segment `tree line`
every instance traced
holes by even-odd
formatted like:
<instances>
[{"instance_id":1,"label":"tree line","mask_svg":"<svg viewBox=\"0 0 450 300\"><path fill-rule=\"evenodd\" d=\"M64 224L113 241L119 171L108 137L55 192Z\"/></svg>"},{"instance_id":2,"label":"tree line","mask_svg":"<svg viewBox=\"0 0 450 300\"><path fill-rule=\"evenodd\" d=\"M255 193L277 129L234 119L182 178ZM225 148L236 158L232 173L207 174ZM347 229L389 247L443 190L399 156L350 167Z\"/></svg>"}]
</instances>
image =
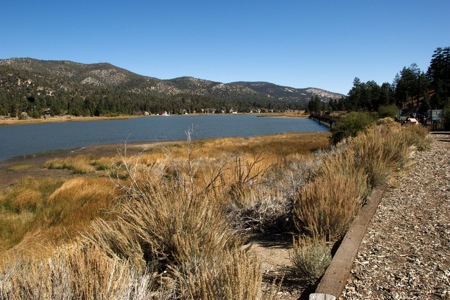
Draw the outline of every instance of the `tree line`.
<instances>
[{"instance_id":1,"label":"tree line","mask_svg":"<svg viewBox=\"0 0 450 300\"><path fill-rule=\"evenodd\" d=\"M380 86L374 81L361 82L359 78L356 77L353 82L353 86L348 93L347 97L343 97L335 100L330 99L329 103L324 103L317 97L312 97L307 105L307 109L313 113L319 113L325 111L378 111L388 106L395 106L403 111L413 111L419 114L424 114L431 109L441 109L450 110L450 47L439 48L434 51L427 72L420 70L417 65L413 63L408 67L404 67L400 72L396 74L392 83L385 82Z\"/></svg>"},{"instance_id":2,"label":"tree line","mask_svg":"<svg viewBox=\"0 0 450 300\"><path fill-rule=\"evenodd\" d=\"M169 95L143 89L131 89L120 87L82 84L55 76L48 76L25 70L16 69L6 66L0 66L0 115L19 116L24 112L29 116L37 118L47 115L57 115L68 114L78 116L107 116L140 114L147 112L154 114L165 111L173 114L199 112L203 109L214 108L216 112L231 111L248 112L255 109L265 108L276 111L284 111L290 109L306 109L313 114L325 111L378 111L388 106L394 106L404 111L413 110L422 115L430 109L443 109L450 106L450 47L435 49L427 72L421 71L415 63L405 67L396 75L392 83L386 82L380 85L373 81L362 82L356 77L347 96L325 102L318 96L313 96L307 104L300 101L283 101L257 95L222 97L215 95L203 95L192 93L184 93Z\"/></svg>"}]
</instances>

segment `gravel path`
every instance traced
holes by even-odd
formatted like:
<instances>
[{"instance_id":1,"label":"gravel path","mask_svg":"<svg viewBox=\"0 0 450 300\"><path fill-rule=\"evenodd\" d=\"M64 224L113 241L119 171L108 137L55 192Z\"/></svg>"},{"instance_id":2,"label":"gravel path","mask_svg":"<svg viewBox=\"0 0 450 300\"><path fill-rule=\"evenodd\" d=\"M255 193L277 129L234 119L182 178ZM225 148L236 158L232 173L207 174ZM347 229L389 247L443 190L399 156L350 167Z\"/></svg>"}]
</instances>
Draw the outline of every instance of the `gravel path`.
<instances>
[{"instance_id":1,"label":"gravel path","mask_svg":"<svg viewBox=\"0 0 450 300\"><path fill-rule=\"evenodd\" d=\"M414 164L409 175L401 178L398 187L387 190L361 244L346 286L343 292L344 299L450 299L450 135L429 135L433 140L432 150L423 152L414 152Z\"/></svg>"}]
</instances>

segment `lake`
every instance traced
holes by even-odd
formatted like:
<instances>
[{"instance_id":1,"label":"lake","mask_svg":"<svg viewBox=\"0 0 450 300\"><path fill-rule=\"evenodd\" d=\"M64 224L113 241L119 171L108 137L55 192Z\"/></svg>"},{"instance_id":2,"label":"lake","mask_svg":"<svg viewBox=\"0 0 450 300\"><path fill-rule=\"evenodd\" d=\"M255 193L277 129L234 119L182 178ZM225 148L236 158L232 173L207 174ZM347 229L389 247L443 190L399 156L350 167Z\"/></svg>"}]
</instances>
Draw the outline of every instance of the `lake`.
<instances>
[{"instance_id":1,"label":"lake","mask_svg":"<svg viewBox=\"0 0 450 300\"><path fill-rule=\"evenodd\" d=\"M9 126L0 126L0 162L15 157L56 150L74 149L78 147L94 145L157 141L187 140L187 131L191 131L191 139L198 139L224 137L247 137L267 135L280 133L317 132L325 132L329 129L312 120L304 118L282 118L260 117L256 115L188 115L184 116L157 116L117 120L106 120L71 122L30 124Z\"/></svg>"}]
</instances>

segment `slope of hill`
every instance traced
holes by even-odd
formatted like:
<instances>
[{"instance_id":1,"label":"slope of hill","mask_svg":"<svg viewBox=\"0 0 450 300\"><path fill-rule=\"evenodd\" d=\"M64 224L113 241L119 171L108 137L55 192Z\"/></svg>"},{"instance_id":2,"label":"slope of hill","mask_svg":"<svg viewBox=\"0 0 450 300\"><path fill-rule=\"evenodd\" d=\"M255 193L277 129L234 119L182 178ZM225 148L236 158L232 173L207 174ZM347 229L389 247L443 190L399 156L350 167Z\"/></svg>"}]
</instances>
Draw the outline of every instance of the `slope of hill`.
<instances>
[{"instance_id":1,"label":"slope of hill","mask_svg":"<svg viewBox=\"0 0 450 300\"><path fill-rule=\"evenodd\" d=\"M70 110L70 105L81 106L78 110L83 114L88 113L92 114L94 109L118 113L131 113L144 110L159 109L175 111L182 108L182 103L187 111L202 107L231 106L248 109L252 107L265 107L270 106L277 109L298 108L302 106L315 95L319 96L323 101L342 97L342 95L315 88L296 89L265 82L233 82L228 84L190 77L182 77L166 80L140 75L107 63L85 64L68 61L47 61L28 58L0 59L0 115L20 110L29 110L30 103L24 102L24 97L34 105L37 99L40 107L55 105L55 102L61 102L58 108L54 107L53 111ZM89 103L77 103L87 99ZM107 105L99 100L106 99Z\"/></svg>"}]
</instances>

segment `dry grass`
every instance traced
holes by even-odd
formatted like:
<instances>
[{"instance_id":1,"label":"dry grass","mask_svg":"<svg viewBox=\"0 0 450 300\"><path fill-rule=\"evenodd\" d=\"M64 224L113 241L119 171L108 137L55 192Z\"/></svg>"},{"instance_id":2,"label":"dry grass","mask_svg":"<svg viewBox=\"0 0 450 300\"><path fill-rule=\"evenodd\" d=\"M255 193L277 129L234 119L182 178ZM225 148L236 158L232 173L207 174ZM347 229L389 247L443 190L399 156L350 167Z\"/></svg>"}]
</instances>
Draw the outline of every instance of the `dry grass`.
<instances>
[{"instance_id":1,"label":"dry grass","mask_svg":"<svg viewBox=\"0 0 450 300\"><path fill-rule=\"evenodd\" d=\"M1 250L6 257L8 253L23 252L37 253L53 246L72 239L88 226L89 222L100 215L101 210L109 207L114 199L114 186L107 178L76 178L63 182L62 180L50 179L39 180L31 178L26 178L8 189L0 195L0 226L0 238L2 246Z\"/></svg>"},{"instance_id":2,"label":"dry grass","mask_svg":"<svg viewBox=\"0 0 450 300\"><path fill-rule=\"evenodd\" d=\"M175 288L180 297L192 299L213 299L217 297L227 299L255 299L259 296L261 279L259 265L251 255L243 249L243 238L236 234L220 207L208 198L207 193L195 186L193 179L193 168L184 168L175 167L176 171L173 178L164 177L166 166L159 165L143 168L139 165L126 165L125 169L130 170L127 183L117 182L123 193L121 209L116 221L112 222L98 220L93 223L91 232L85 235L84 243L88 246L93 245L98 246L109 255L129 261L140 271L151 270L164 278L164 282Z\"/></svg>"},{"instance_id":3,"label":"dry grass","mask_svg":"<svg viewBox=\"0 0 450 300\"><path fill-rule=\"evenodd\" d=\"M239 156L254 157L262 154L271 164L289 161L286 158L298 157L300 155L307 156L311 156L313 151L320 149L325 149L329 147L329 133L292 133L290 134L280 134L268 136L247 138L223 138L191 141L188 143L178 143L174 142L162 144L155 143L144 148L142 152L137 156L127 156L127 164L134 164L138 160L140 164L151 165L155 163L160 163L175 158L180 161L186 161L191 154L190 159L194 161L200 161L204 160L219 161L225 158ZM100 171L115 171L115 167L122 162L120 156L108 157L98 157L94 155L79 155L75 157L58 158L47 161L45 165L47 168L62 169L68 169L78 174L95 173L108 174ZM126 148L121 151L126 153Z\"/></svg>"},{"instance_id":4,"label":"dry grass","mask_svg":"<svg viewBox=\"0 0 450 300\"><path fill-rule=\"evenodd\" d=\"M330 248L326 244L324 239L305 237L300 237L293 240L293 246L294 252L292 257L292 261L294 266L294 272L303 279L311 283L316 282L324 273L331 262L332 258Z\"/></svg>"},{"instance_id":5,"label":"dry grass","mask_svg":"<svg viewBox=\"0 0 450 300\"><path fill-rule=\"evenodd\" d=\"M409 156L413 148L427 149L426 130L422 128L402 127L391 120L385 119L356 136L341 144L334 150L321 155L313 171L313 175L310 182L299 191L294 204L294 212L297 229L308 234L329 240L339 239L345 232L347 227L363 204L367 196L375 186L393 184L397 176L408 166Z\"/></svg>"},{"instance_id":6,"label":"dry grass","mask_svg":"<svg viewBox=\"0 0 450 300\"><path fill-rule=\"evenodd\" d=\"M11 188L0 196L1 220L9 228L1 232L3 241L9 241L3 252L10 255L19 248L23 257L7 258L0 267L0 296L7 299L39 298L54 294L56 299L69 295L73 298L156 299L180 298L187 299L261 299L261 272L258 262L244 246L246 238L242 233L247 228L258 231L292 228L294 219L298 230L314 238L294 242L296 263L313 275L301 275L310 278L317 277L323 261L319 259L324 240L335 240L341 237L373 186L390 182L395 173L408 164L408 156L412 148L426 148L423 131L396 127L387 121L329 151L322 151L313 158L312 151L327 148L329 134L300 135L290 134L262 138L191 141L150 148L136 156L106 158L80 156L73 160L49 161L48 166L70 168L80 173L91 172L106 176L101 178L86 176L64 181L50 181L46 183L31 178ZM49 249L45 260L39 257L39 243L52 246L74 241L75 235L79 238L72 248ZM34 249L35 258L28 253L23 249ZM6 236L17 231L18 236Z\"/></svg>"},{"instance_id":7,"label":"dry grass","mask_svg":"<svg viewBox=\"0 0 450 300\"><path fill-rule=\"evenodd\" d=\"M313 237L294 241L294 264L305 279L318 277L325 264L324 240L335 240L341 237L374 185L390 183L397 172L408 165L408 156L412 149L426 149L425 131L418 128L401 128L384 119L381 125L372 128L330 151L319 151L314 157L312 151L328 148L330 134L284 134L267 137L218 139L153 145L138 155L122 157L99 157L86 155L47 162L47 167L71 169L75 173L100 175L104 177L85 176L66 180L40 180L28 178L8 189L0 195L0 231L2 259L0 263L0 298L11 299L45 298L108 299L167 299L172 298L195 299L257 299L263 297L261 290L261 272L258 261L245 247L244 228L256 231L291 230L294 222L300 231ZM59 247L66 242L73 246Z\"/></svg>"},{"instance_id":8,"label":"dry grass","mask_svg":"<svg viewBox=\"0 0 450 300\"><path fill-rule=\"evenodd\" d=\"M305 232L314 237L318 237L333 241L339 239L348 227L361 205L361 199L356 186L353 180L343 175L337 175L333 176L325 176L317 177L301 189L294 204L294 213L296 217L296 226L301 232Z\"/></svg>"},{"instance_id":9,"label":"dry grass","mask_svg":"<svg viewBox=\"0 0 450 300\"><path fill-rule=\"evenodd\" d=\"M107 174L107 172L101 172L103 171L110 170L119 159L118 157L104 157L98 158L93 155L79 155L74 157L60 158L55 158L48 161L44 164L45 167L51 169L66 169L70 170L75 174L81 174L94 173Z\"/></svg>"},{"instance_id":10,"label":"dry grass","mask_svg":"<svg viewBox=\"0 0 450 300\"><path fill-rule=\"evenodd\" d=\"M0 252L8 249L19 243L25 236L30 231L36 226L36 217L44 207L45 199L63 183L53 179L38 180L31 178L25 178L16 185L5 190L0 196L0 213L2 217L0 219Z\"/></svg>"},{"instance_id":11,"label":"dry grass","mask_svg":"<svg viewBox=\"0 0 450 300\"><path fill-rule=\"evenodd\" d=\"M0 299L7 299L169 299L171 295L169 290L160 293L161 297L153 297L151 288L154 284L155 278L151 274L137 272L128 262L107 256L96 248L83 248L75 244L58 249L50 258L44 260L36 258L18 258L13 262L3 268L4 272L0 275Z\"/></svg>"}]
</instances>

